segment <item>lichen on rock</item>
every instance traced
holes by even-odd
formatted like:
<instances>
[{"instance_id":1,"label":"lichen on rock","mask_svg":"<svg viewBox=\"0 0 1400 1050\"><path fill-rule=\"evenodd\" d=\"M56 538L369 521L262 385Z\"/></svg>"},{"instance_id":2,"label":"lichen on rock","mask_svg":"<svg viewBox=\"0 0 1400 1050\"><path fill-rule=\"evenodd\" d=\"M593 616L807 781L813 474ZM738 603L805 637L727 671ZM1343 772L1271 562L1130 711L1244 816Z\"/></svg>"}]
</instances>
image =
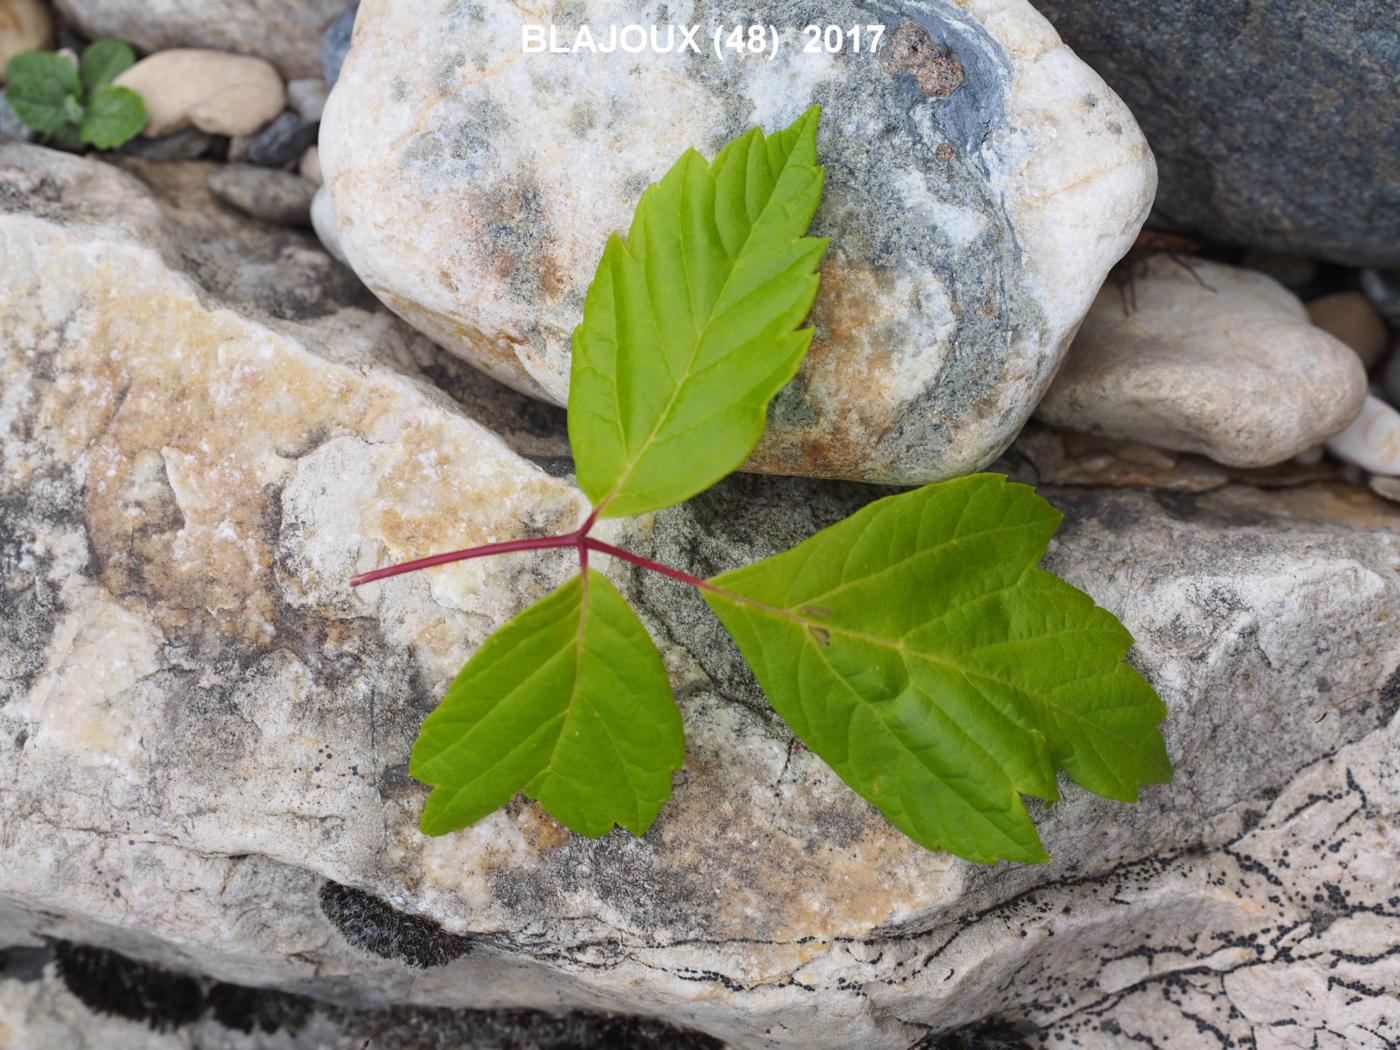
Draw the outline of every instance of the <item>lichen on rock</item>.
<instances>
[{"instance_id":1,"label":"lichen on rock","mask_svg":"<svg viewBox=\"0 0 1400 1050\"><path fill-rule=\"evenodd\" d=\"M697 595L610 565L661 648L686 725L689 758L648 836L574 837L522 797L465 831L429 841L416 827L425 789L406 774L417 726L463 661L490 632L572 570L563 552L464 563L351 592L353 572L446 548L572 528L588 510L571 478L558 412L499 387L393 319L303 233L259 226L209 201L206 165L109 164L22 145L0 150L0 944L38 945L57 940L110 950L173 972L371 1008L513 1006L642 1012L746 1046L892 1048L995 1017L1030 1032L1102 1034L1104 999L1121 1004L1125 1029L1188 1044L1207 1009L1220 1029L1386 1030L1397 1010L1384 951L1396 820L1397 626L1400 622L1400 510L1362 490L1318 485L1273 494L1231 483L1200 493L1046 488L1067 519L1046 564L1118 615L1139 640L1132 657L1165 697L1176 777L1128 808L1072 788L1038 820L1054 864L983 869L915 846L855 795L779 723ZM880 494L871 487L741 474L686 505L609 528L609 538L700 572L717 572L787 547ZM32 1021L27 999L0 978L0 1017ZM1311 994L1335 974L1349 982L1347 994Z\"/></svg>"}]
</instances>

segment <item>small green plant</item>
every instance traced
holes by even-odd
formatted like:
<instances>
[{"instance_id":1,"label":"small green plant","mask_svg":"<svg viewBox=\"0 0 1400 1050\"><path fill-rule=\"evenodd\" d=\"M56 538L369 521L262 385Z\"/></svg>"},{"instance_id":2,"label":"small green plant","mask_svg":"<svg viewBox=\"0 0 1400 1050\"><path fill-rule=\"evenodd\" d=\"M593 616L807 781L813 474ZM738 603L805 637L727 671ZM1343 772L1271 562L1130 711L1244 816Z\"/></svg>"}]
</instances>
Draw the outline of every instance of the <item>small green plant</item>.
<instances>
[{"instance_id":1,"label":"small green plant","mask_svg":"<svg viewBox=\"0 0 1400 1050\"><path fill-rule=\"evenodd\" d=\"M54 52L30 51L16 55L8 62L6 99L20 120L43 137L43 141L62 148L76 150L85 145L108 150L122 145L140 133L147 123L146 105L136 92L112 82L137 59L130 45L116 39L100 39L87 46L79 67L68 56Z\"/></svg>"},{"instance_id":2,"label":"small green plant","mask_svg":"<svg viewBox=\"0 0 1400 1050\"><path fill-rule=\"evenodd\" d=\"M804 743L911 839L983 863L1048 859L1021 797L1057 798L1056 768L1096 794L1127 801L1172 772L1158 728L1166 710L1146 680L1122 661L1133 640L1117 620L1074 587L1036 567L1061 519L1032 489L996 475L978 474L881 499L783 554L706 581L606 543L591 534L601 518L644 514L684 501L740 467L762 435L768 402L794 375L813 335L801 326L814 300L825 240L805 236L824 186L815 148L819 111L815 106L788 129L768 136L755 128L724 148L711 164L692 149L641 198L628 237L608 239L574 337L568 421L579 484L594 507L576 531L447 553L363 574L354 585L465 558L555 548L577 551L579 575L505 624L471 657L423 726L409 765L412 776L433 788L421 817L422 831L435 836L473 824L523 791L563 824L584 836L601 837L617 824L640 836L654 822L684 757L683 729L661 660L642 623L609 579L588 566L592 555L615 557L698 589L732 635L775 709Z\"/></svg>"}]
</instances>

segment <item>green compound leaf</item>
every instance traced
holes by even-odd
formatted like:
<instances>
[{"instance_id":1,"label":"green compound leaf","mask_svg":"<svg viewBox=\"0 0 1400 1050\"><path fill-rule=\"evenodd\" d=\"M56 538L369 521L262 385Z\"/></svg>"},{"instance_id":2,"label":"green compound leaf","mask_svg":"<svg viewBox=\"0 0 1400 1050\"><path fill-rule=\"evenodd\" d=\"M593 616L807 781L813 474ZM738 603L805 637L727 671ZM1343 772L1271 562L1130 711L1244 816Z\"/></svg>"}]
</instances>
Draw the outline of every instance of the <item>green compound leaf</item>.
<instances>
[{"instance_id":1,"label":"green compound leaf","mask_svg":"<svg viewBox=\"0 0 1400 1050\"><path fill-rule=\"evenodd\" d=\"M583 321L573 337L569 430L580 487L608 517L636 515L676 504L717 482L744 462L762 435L768 402L792 378L812 339L811 329L797 330L811 308L819 282L816 270L827 240L804 236L821 196L825 170L815 163L819 107L813 106L788 129L766 136L757 127L726 146L711 164L689 149L665 177L642 194L626 243L611 235L587 295Z\"/></svg>"},{"instance_id":2,"label":"green compound leaf","mask_svg":"<svg viewBox=\"0 0 1400 1050\"><path fill-rule=\"evenodd\" d=\"M29 51L13 56L7 68L6 100L22 122L41 134L52 135L72 121L74 109L81 115L81 87L78 71L70 60L53 52Z\"/></svg>"},{"instance_id":3,"label":"green compound leaf","mask_svg":"<svg viewBox=\"0 0 1400 1050\"><path fill-rule=\"evenodd\" d=\"M136 56L131 46L121 40L106 38L92 42L83 52L81 63L81 79L84 87L90 92L111 84L122 73L136 63Z\"/></svg>"},{"instance_id":4,"label":"green compound leaf","mask_svg":"<svg viewBox=\"0 0 1400 1050\"><path fill-rule=\"evenodd\" d=\"M147 112L143 101L138 94L128 88L107 86L98 88L93 94L88 108L80 123L81 142L103 149L112 149L125 143L140 133L147 123Z\"/></svg>"},{"instance_id":5,"label":"green compound leaf","mask_svg":"<svg viewBox=\"0 0 1400 1050\"><path fill-rule=\"evenodd\" d=\"M1033 862L1048 859L1020 796L1057 799L1056 766L1088 790L1110 798L1135 802L1139 786L1169 779L1171 768L1158 727L1166 710L1146 680L1121 661L1133 641L1125 628L1084 594L1036 566L1061 516L1031 489L984 473L880 500L787 552L714 579L729 596L706 591L706 599L732 634L774 706L802 741L915 842L987 864L999 859Z\"/></svg>"},{"instance_id":6,"label":"green compound leaf","mask_svg":"<svg viewBox=\"0 0 1400 1050\"><path fill-rule=\"evenodd\" d=\"M424 834L440 835L471 824L495 811L522 789L564 825L584 836L601 837L617 823L637 835L645 833L670 792L672 774L685 761L682 725L662 662L644 627L609 580L595 571L587 572L517 615L489 638L458 674L437 710L425 721L412 755L409 774L433 788L420 820Z\"/></svg>"}]
</instances>

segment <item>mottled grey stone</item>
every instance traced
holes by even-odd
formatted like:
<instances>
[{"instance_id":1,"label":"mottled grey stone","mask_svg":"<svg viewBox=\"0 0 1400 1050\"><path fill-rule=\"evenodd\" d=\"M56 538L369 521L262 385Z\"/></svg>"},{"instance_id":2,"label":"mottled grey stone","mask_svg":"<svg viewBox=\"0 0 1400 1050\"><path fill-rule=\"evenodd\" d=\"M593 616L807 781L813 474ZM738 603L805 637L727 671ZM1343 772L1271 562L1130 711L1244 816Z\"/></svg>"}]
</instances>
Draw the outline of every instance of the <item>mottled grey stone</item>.
<instances>
[{"instance_id":1,"label":"mottled grey stone","mask_svg":"<svg viewBox=\"0 0 1400 1050\"><path fill-rule=\"evenodd\" d=\"M797 37L818 9L805 0L773 0L746 8L747 15L793 31L778 57L693 55L521 54L521 25L535 17L519 5L412 5L366 0L355 45L325 113L319 150L345 256L385 304L440 343L515 388L561 405L567 400L570 339L608 232L628 228L638 197L691 144L710 155L753 123L776 131L817 101L825 112L818 142L827 182L813 232L832 237L813 314L814 342L799 374L772 405L768 435L748 466L767 472L914 484L978 469L1005 449L1041 395L1104 275L1131 243L1151 201L1153 163L1127 109L1026 4L840 1L821 8L824 21L886 25L893 43L881 54L806 55ZM652 22L656 5L589 0L569 6L560 27ZM699 0L685 18L706 27L727 20L731 7Z\"/></svg>"},{"instance_id":2,"label":"mottled grey stone","mask_svg":"<svg viewBox=\"0 0 1400 1050\"><path fill-rule=\"evenodd\" d=\"M353 2L352 0L149 0L55 0L62 14L88 37L113 36L129 41L145 53L180 47L209 48L265 58L277 65L285 77L308 77L320 73L319 48L323 29Z\"/></svg>"},{"instance_id":3,"label":"mottled grey stone","mask_svg":"<svg viewBox=\"0 0 1400 1050\"><path fill-rule=\"evenodd\" d=\"M1032 0L1067 42L1128 102L1156 155L1161 176L1156 211L1163 221L1210 238L1353 263L1400 263L1400 122L1395 119L1396 71L1400 66L1400 5L1390 0L1221 0L1212 3L1164 4L1154 0Z\"/></svg>"},{"instance_id":4,"label":"mottled grey stone","mask_svg":"<svg viewBox=\"0 0 1400 1050\"><path fill-rule=\"evenodd\" d=\"M311 206L318 187L298 174L249 165L229 164L214 171L208 177L208 187L215 197L252 217L287 226L311 226Z\"/></svg>"},{"instance_id":5,"label":"mottled grey stone","mask_svg":"<svg viewBox=\"0 0 1400 1050\"><path fill-rule=\"evenodd\" d=\"M247 159L251 164L271 168L284 168L299 160L306 150L316 142L319 124L314 121L309 121L294 110L286 110L253 137L247 146Z\"/></svg>"}]
</instances>

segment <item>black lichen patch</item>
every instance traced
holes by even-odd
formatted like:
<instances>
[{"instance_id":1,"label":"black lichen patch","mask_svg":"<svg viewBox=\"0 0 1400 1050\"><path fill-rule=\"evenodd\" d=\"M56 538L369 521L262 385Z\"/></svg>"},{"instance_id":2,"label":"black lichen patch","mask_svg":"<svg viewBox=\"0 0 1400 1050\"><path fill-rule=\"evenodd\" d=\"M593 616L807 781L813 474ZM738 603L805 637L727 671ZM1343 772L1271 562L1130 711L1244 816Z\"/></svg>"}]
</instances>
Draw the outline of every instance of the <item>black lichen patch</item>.
<instances>
[{"instance_id":1,"label":"black lichen patch","mask_svg":"<svg viewBox=\"0 0 1400 1050\"><path fill-rule=\"evenodd\" d=\"M362 1045L380 1050L458 1050L463 1047L496 1050L716 1050L723 1044L706 1034L682 1030L653 1019L582 1012L555 1014L524 1010L481 1011L415 1007L362 1010L319 1003L310 998L273 990L252 988L176 974L106 950L57 941L49 947L0 950L0 976L37 981L49 959L57 959L59 976L71 992L93 1012L123 1017L163 1031L175 1031L206 1019L244 1035L300 1032L315 1014L345 1037L347 1045Z\"/></svg>"},{"instance_id":2,"label":"black lichen patch","mask_svg":"<svg viewBox=\"0 0 1400 1050\"><path fill-rule=\"evenodd\" d=\"M0 486L0 706L28 692L47 661L49 641L65 609L56 584L49 580L53 559L46 545L65 532L82 532L81 494L75 480L56 470L40 470L22 487L7 490Z\"/></svg>"},{"instance_id":3,"label":"black lichen patch","mask_svg":"<svg viewBox=\"0 0 1400 1050\"><path fill-rule=\"evenodd\" d=\"M577 1013L560 1016L530 1011L454 1011L419 1009L391 1009L362 1015L363 1030L374 1032L373 1050L457 1050L463 1046L485 1050L674 1050L719 1050L723 1043L702 1033L681 1030L657 1021L643 1018Z\"/></svg>"},{"instance_id":4,"label":"black lichen patch","mask_svg":"<svg viewBox=\"0 0 1400 1050\"><path fill-rule=\"evenodd\" d=\"M224 1027L247 1034L258 1032L299 1031L306 1025L314 1005L305 998L267 989L257 989L219 982L209 989L207 1000L213 1019Z\"/></svg>"},{"instance_id":5,"label":"black lichen patch","mask_svg":"<svg viewBox=\"0 0 1400 1050\"><path fill-rule=\"evenodd\" d=\"M135 961L108 950L58 942L55 946L57 972L70 992L92 1011L146 1023L156 1030L170 1030L196 1021L206 1010L205 989L199 980Z\"/></svg>"},{"instance_id":6,"label":"black lichen patch","mask_svg":"<svg viewBox=\"0 0 1400 1050\"><path fill-rule=\"evenodd\" d=\"M471 950L474 944L470 938L453 934L427 919L399 911L378 898L335 882L327 881L320 891L320 904L323 913L349 943L366 952L387 959L395 959L415 968L425 969L448 964Z\"/></svg>"},{"instance_id":7,"label":"black lichen patch","mask_svg":"<svg viewBox=\"0 0 1400 1050\"><path fill-rule=\"evenodd\" d=\"M1034 1026L1029 1024L998 1019L988 1019L953 1031L929 1036L916 1045L915 1050L1019 1050L1039 1044L1033 1039L1039 1034Z\"/></svg>"}]
</instances>

